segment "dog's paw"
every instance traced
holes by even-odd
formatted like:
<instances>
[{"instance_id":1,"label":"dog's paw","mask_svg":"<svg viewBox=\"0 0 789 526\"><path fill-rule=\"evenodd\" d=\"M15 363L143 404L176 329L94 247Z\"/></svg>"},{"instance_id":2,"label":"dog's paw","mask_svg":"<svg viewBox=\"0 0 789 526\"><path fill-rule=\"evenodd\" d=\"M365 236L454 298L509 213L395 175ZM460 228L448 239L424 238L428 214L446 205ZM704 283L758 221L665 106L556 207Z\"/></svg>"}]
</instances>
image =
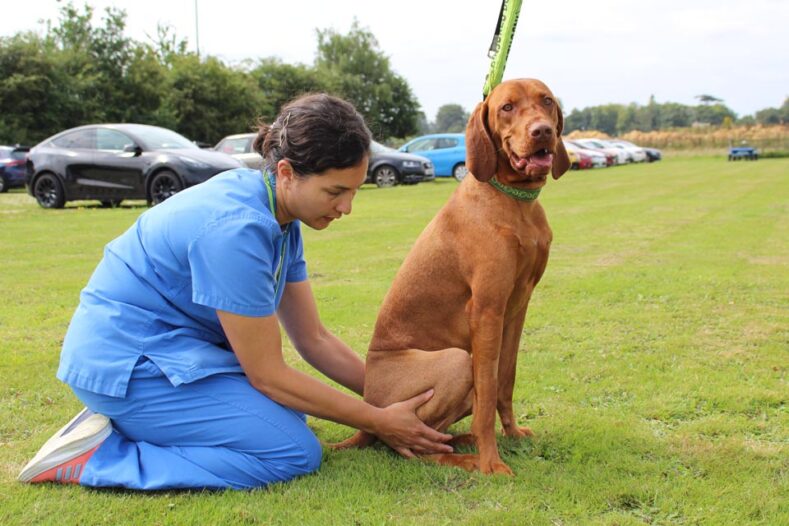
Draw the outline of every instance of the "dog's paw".
<instances>
[{"instance_id":1,"label":"dog's paw","mask_svg":"<svg viewBox=\"0 0 789 526\"><path fill-rule=\"evenodd\" d=\"M533 431L530 428L521 426L512 426L509 428L503 428L503 434L508 437L522 439L522 438L531 437L535 436Z\"/></svg>"},{"instance_id":2,"label":"dog's paw","mask_svg":"<svg viewBox=\"0 0 789 526\"><path fill-rule=\"evenodd\" d=\"M499 459L488 462L480 463L480 471L485 474L494 474L510 476L514 475L511 469L502 461Z\"/></svg>"}]
</instances>

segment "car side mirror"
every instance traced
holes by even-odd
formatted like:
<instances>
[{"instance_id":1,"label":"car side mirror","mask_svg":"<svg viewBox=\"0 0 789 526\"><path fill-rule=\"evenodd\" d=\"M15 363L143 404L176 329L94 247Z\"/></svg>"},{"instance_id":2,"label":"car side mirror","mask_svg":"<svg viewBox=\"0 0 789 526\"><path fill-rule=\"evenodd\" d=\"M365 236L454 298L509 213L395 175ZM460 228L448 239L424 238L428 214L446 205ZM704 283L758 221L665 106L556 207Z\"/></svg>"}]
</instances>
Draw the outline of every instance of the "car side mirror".
<instances>
[{"instance_id":1,"label":"car side mirror","mask_svg":"<svg viewBox=\"0 0 789 526\"><path fill-rule=\"evenodd\" d=\"M409 151L408 147L404 146L400 148L399 151L404 152L408 153L407 152Z\"/></svg>"},{"instance_id":2,"label":"car side mirror","mask_svg":"<svg viewBox=\"0 0 789 526\"><path fill-rule=\"evenodd\" d=\"M141 147L135 144L129 144L124 147L123 152L126 153L132 153L135 157L141 155L143 151Z\"/></svg>"}]
</instances>

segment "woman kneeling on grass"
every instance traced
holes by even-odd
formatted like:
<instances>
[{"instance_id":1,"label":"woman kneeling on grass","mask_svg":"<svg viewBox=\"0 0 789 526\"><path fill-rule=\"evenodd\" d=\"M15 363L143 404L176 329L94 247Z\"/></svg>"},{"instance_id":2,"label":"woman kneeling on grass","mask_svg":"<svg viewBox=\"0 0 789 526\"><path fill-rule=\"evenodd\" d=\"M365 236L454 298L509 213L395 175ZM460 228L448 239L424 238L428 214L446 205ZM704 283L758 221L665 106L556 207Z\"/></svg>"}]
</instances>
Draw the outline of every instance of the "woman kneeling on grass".
<instances>
[{"instance_id":1,"label":"woman kneeling on grass","mask_svg":"<svg viewBox=\"0 0 789 526\"><path fill-rule=\"evenodd\" d=\"M106 246L104 257L86 286L65 338L58 375L87 407L47 442L19 476L21 481L78 483L86 486L143 489L192 488L254 488L313 472L321 463L321 445L306 424L305 413L375 433L401 454L452 451L445 443L450 437L423 425L414 412L431 397L431 391L385 408L376 408L289 367L282 358L280 322L305 360L333 380L361 394L365 368L360 358L321 324L303 258L300 222L320 231L351 210L351 202L366 176L370 134L362 118L349 103L324 94L303 96L286 105L272 126L262 126L254 147L266 159L264 172L236 168L180 193L141 215L129 230Z\"/></svg>"}]
</instances>

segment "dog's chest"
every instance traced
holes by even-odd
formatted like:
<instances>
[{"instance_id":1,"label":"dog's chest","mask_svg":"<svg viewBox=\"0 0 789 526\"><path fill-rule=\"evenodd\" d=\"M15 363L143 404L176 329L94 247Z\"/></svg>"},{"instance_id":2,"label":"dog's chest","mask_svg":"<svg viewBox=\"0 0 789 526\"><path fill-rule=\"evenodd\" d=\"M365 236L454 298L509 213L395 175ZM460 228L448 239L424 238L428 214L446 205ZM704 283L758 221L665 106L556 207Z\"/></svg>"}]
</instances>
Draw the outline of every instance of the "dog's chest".
<instances>
[{"instance_id":1,"label":"dog's chest","mask_svg":"<svg viewBox=\"0 0 789 526\"><path fill-rule=\"evenodd\" d=\"M517 248L518 260L516 264L515 280L512 297L509 303L515 310L520 310L526 306L533 290L541 278L547 265L552 238L552 234L547 224L534 224L530 223L512 232L517 242Z\"/></svg>"}]
</instances>

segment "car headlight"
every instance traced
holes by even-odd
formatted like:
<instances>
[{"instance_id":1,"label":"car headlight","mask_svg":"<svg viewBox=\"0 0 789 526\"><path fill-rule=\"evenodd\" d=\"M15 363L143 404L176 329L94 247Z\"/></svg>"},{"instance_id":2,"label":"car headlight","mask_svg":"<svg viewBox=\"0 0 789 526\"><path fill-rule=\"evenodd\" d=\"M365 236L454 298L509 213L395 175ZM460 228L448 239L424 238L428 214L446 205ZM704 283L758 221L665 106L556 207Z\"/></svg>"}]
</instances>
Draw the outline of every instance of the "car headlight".
<instances>
[{"instance_id":1,"label":"car headlight","mask_svg":"<svg viewBox=\"0 0 789 526\"><path fill-rule=\"evenodd\" d=\"M192 168L199 169L205 169L211 166L206 163L187 157L182 157L183 162L188 166Z\"/></svg>"},{"instance_id":2,"label":"car headlight","mask_svg":"<svg viewBox=\"0 0 789 526\"><path fill-rule=\"evenodd\" d=\"M401 165L405 168L419 168L422 164L418 161L403 161Z\"/></svg>"}]
</instances>

